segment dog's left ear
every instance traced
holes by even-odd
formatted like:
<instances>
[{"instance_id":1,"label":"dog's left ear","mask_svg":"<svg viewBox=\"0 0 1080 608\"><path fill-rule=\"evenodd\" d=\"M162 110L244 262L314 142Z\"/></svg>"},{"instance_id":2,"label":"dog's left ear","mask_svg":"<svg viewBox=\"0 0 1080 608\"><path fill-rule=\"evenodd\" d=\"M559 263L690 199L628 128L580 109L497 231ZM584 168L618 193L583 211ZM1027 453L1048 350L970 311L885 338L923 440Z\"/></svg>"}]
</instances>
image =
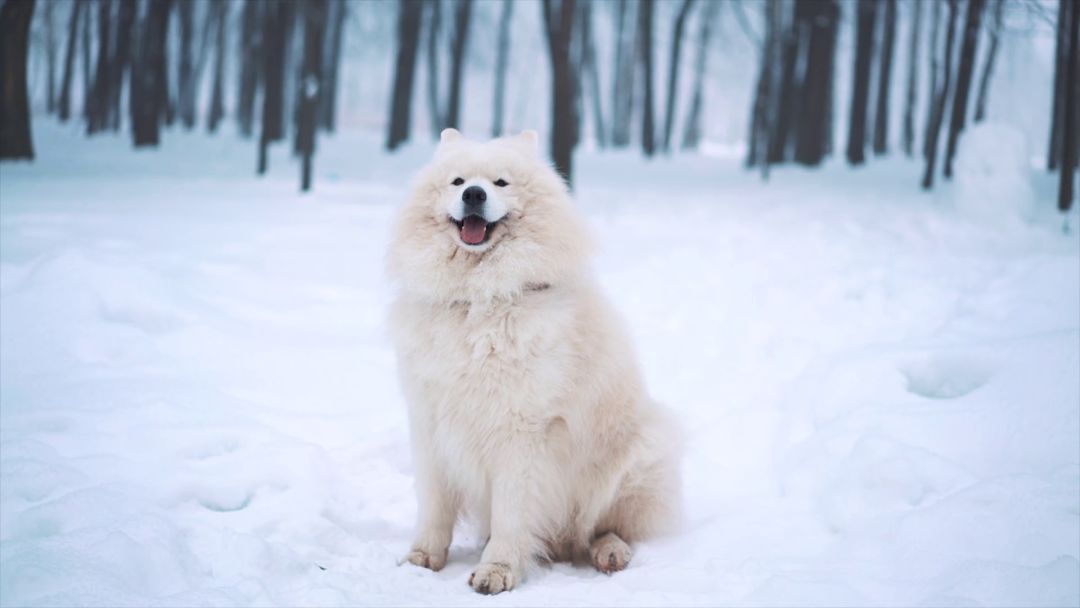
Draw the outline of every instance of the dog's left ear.
<instances>
[{"instance_id":1,"label":"dog's left ear","mask_svg":"<svg viewBox=\"0 0 1080 608\"><path fill-rule=\"evenodd\" d=\"M462 137L461 133L457 130L453 128L447 128L441 131L440 138L440 143L449 143L455 141L460 140Z\"/></svg>"},{"instance_id":2,"label":"dog's left ear","mask_svg":"<svg viewBox=\"0 0 1080 608\"><path fill-rule=\"evenodd\" d=\"M538 133L534 130L524 130L518 135L518 139L529 147L532 151L538 151L539 148L538 143Z\"/></svg>"}]
</instances>

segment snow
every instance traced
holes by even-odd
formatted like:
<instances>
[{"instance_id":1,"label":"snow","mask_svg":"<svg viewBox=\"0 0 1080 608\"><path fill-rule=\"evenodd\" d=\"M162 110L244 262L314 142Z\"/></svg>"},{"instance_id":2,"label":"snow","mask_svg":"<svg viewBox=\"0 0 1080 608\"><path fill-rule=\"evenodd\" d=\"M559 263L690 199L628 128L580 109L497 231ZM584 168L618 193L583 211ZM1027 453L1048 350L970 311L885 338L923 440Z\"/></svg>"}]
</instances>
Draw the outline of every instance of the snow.
<instances>
[{"instance_id":1,"label":"snow","mask_svg":"<svg viewBox=\"0 0 1080 608\"><path fill-rule=\"evenodd\" d=\"M1034 209L1034 194L1031 184L1031 166L1027 142L1023 132L1014 127L1003 124L984 123L974 125L965 132L959 147L956 163L956 207L968 216L990 222L1009 222L1029 219Z\"/></svg>"},{"instance_id":2,"label":"snow","mask_svg":"<svg viewBox=\"0 0 1080 608\"><path fill-rule=\"evenodd\" d=\"M631 327L652 392L676 411L686 431L686 519L682 533L640 545L629 569L610 577L567 564L539 567L513 592L481 599L464 584L480 553L472 529L460 526L447 568L438 573L396 564L409 547L415 510L404 408L383 321L389 300L382 267L392 214L414 169L432 152L425 143L382 157L377 136L349 133L320 142L314 195L298 195L298 169L283 145L274 150L269 177L254 179L254 143L169 132L161 151L132 153L125 138L88 140L43 119L35 123L39 161L0 165L0 605L26 605L787 605L1079 605L1080 578L1080 236L1063 233L1053 206L1053 176L1029 175L1035 205L1026 219L990 224L966 212L959 181L928 195L917 189L922 167L896 158L855 170L836 163L817 171L775 168L766 184L729 154L643 161L636 153L578 155L578 198L600 246L596 273Z\"/></svg>"}]
</instances>

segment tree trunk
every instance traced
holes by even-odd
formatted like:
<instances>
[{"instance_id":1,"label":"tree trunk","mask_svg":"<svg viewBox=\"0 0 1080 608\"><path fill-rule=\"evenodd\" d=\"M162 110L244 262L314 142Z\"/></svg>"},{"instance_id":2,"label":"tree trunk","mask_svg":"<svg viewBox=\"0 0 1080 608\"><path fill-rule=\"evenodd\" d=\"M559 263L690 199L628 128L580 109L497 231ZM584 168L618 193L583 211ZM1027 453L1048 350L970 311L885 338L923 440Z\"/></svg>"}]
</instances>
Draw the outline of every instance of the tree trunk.
<instances>
[{"instance_id":1,"label":"tree trunk","mask_svg":"<svg viewBox=\"0 0 1080 608\"><path fill-rule=\"evenodd\" d=\"M1075 195L1076 174L1080 152L1080 101L1080 9L1074 5L1069 12L1068 33L1069 50L1066 66L1067 73L1063 104L1064 105L1061 173L1059 179L1058 208L1065 213L1071 208Z\"/></svg>"},{"instance_id":2,"label":"tree trunk","mask_svg":"<svg viewBox=\"0 0 1080 608\"><path fill-rule=\"evenodd\" d=\"M700 14L701 24L695 61L693 93L691 99L690 105L684 124L682 143L682 149L696 149L699 145L702 133L702 117L704 101L704 84L709 45L711 37L712 22L720 2L706 2L704 10Z\"/></svg>"},{"instance_id":3,"label":"tree trunk","mask_svg":"<svg viewBox=\"0 0 1080 608\"><path fill-rule=\"evenodd\" d=\"M790 3L784 1L777 32L783 32L778 44L782 46L782 61L778 88L773 89L779 93L773 100L775 105L772 116L768 150L769 164L776 164L789 160L789 144L792 138L792 123L799 114L799 101L796 69L799 58L801 23L793 23ZM805 19L805 10L798 11L798 3L795 2L797 14Z\"/></svg>"},{"instance_id":4,"label":"tree trunk","mask_svg":"<svg viewBox=\"0 0 1080 608\"><path fill-rule=\"evenodd\" d=\"M239 66L240 70L238 87L236 117L240 133L245 137L249 137L253 132L255 109L255 100L262 69L260 59L261 55L262 33L260 26L261 14L261 0L245 0L242 11L239 56Z\"/></svg>"},{"instance_id":5,"label":"tree trunk","mask_svg":"<svg viewBox=\"0 0 1080 608\"><path fill-rule=\"evenodd\" d=\"M927 100L926 123L924 128L923 149L923 155L924 159L928 158L930 153L930 133L938 89L938 82L941 60L940 24L941 18L941 1L934 1L930 37L928 45L928 52L930 64L929 85L927 92Z\"/></svg>"},{"instance_id":6,"label":"tree trunk","mask_svg":"<svg viewBox=\"0 0 1080 608\"><path fill-rule=\"evenodd\" d=\"M110 72L110 32L112 20L111 11L111 0L98 0L98 51L96 68L89 107L87 126L87 134L93 134L107 127L107 118L109 102L109 90L112 79Z\"/></svg>"},{"instance_id":7,"label":"tree trunk","mask_svg":"<svg viewBox=\"0 0 1080 608\"><path fill-rule=\"evenodd\" d=\"M651 157L655 151L655 135L653 93L653 63L652 40L655 4L654 0L640 0L638 25L639 57L643 82L642 94L643 98L642 133L642 149L646 156Z\"/></svg>"},{"instance_id":8,"label":"tree trunk","mask_svg":"<svg viewBox=\"0 0 1080 608\"><path fill-rule=\"evenodd\" d=\"M431 0L424 4L429 8L427 20L426 60L427 72L427 99L430 127L433 137L438 140L444 123L440 90L440 59L439 46L441 39L441 14L442 0Z\"/></svg>"},{"instance_id":9,"label":"tree trunk","mask_svg":"<svg viewBox=\"0 0 1080 608\"><path fill-rule=\"evenodd\" d=\"M306 0L300 7L304 25L304 42L298 95L299 101L297 116L297 148L302 158L301 191L305 192L311 190L312 170L312 162L315 150L319 101L319 97L322 91L322 70L327 11L326 0Z\"/></svg>"},{"instance_id":10,"label":"tree trunk","mask_svg":"<svg viewBox=\"0 0 1080 608\"><path fill-rule=\"evenodd\" d=\"M0 85L0 159L34 159L31 129L31 118L27 80L27 66L30 25L35 7L35 0L6 0L0 8Z\"/></svg>"},{"instance_id":11,"label":"tree trunk","mask_svg":"<svg viewBox=\"0 0 1080 608\"><path fill-rule=\"evenodd\" d=\"M399 10L397 28L397 52L394 81L393 94L391 101L388 137L386 145L388 150L393 150L409 138L413 82L419 37L422 3L408 0L399 0Z\"/></svg>"},{"instance_id":12,"label":"tree trunk","mask_svg":"<svg viewBox=\"0 0 1080 608\"><path fill-rule=\"evenodd\" d=\"M228 20L229 3L224 0L215 0L210 9L214 15L214 29L215 39L214 62L211 99L207 122L207 128L210 133L216 132L220 122L224 117L224 101L223 97L226 41Z\"/></svg>"},{"instance_id":13,"label":"tree trunk","mask_svg":"<svg viewBox=\"0 0 1080 608\"><path fill-rule=\"evenodd\" d=\"M447 108L444 116L444 128L460 128L461 90L464 77L464 58L467 46L471 16L472 0L457 0L454 27L454 34L451 46L451 66L447 104Z\"/></svg>"},{"instance_id":14,"label":"tree trunk","mask_svg":"<svg viewBox=\"0 0 1080 608\"><path fill-rule=\"evenodd\" d=\"M629 0L619 0L616 19L617 23L614 54L615 62L613 77L612 100L611 138L612 147L621 148L628 146L630 142L630 126L634 107L635 89L634 82L636 70L636 60L635 53L636 45L633 9L637 4L630 4Z\"/></svg>"},{"instance_id":15,"label":"tree trunk","mask_svg":"<svg viewBox=\"0 0 1080 608\"><path fill-rule=\"evenodd\" d=\"M932 188L936 158L938 149L938 142L951 82L953 48L958 10L958 0L948 0L948 19L946 27L946 41L944 49L944 67L941 86L936 92L927 133L927 162L922 184L923 189L928 190Z\"/></svg>"},{"instance_id":16,"label":"tree trunk","mask_svg":"<svg viewBox=\"0 0 1080 608\"><path fill-rule=\"evenodd\" d=\"M595 42L592 30L592 4L586 4L582 14L584 20L581 26L583 30L582 41L582 65L580 79L588 81L592 103L592 109L594 130L597 146L602 149L607 147L607 137L608 131L605 123L602 106L602 94L595 50ZM579 90L584 90L585 84L579 83Z\"/></svg>"},{"instance_id":17,"label":"tree trunk","mask_svg":"<svg viewBox=\"0 0 1080 608\"><path fill-rule=\"evenodd\" d=\"M872 67L874 32L877 13L877 0L859 0L858 7L855 56L853 71L853 89L849 125L849 133L847 149L847 161L853 165L859 165L865 162L865 154L868 101Z\"/></svg>"},{"instance_id":18,"label":"tree trunk","mask_svg":"<svg viewBox=\"0 0 1080 608\"><path fill-rule=\"evenodd\" d=\"M81 45L82 49L82 81L83 89L82 110L84 121L88 122L91 110L90 103L93 93L92 89L93 83L91 68L92 64L92 47L91 43L92 15L91 10L94 5L87 0L79 0L85 4L85 12L82 19Z\"/></svg>"},{"instance_id":19,"label":"tree trunk","mask_svg":"<svg viewBox=\"0 0 1080 608\"><path fill-rule=\"evenodd\" d=\"M121 104L121 94L125 74L129 74L133 47L133 28L137 10L136 0L119 0L114 54L110 71L111 81L109 86L107 108L107 127L116 132L120 128Z\"/></svg>"},{"instance_id":20,"label":"tree trunk","mask_svg":"<svg viewBox=\"0 0 1080 608\"><path fill-rule=\"evenodd\" d=\"M171 0L162 0L149 3L141 30L140 55L136 64L134 87L131 105L133 118L132 130L135 147L150 146L157 146L160 138L160 126L166 114L168 101L166 75L166 43L169 13L172 7Z\"/></svg>"},{"instance_id":21,"label":"tree trunk","mask_svg":"<svg viewBox=\"0 0 1080 608\"><path fill-rule=\"evenodd\" d=\"M70 18L60 93L57 110L60 121L65 122L69 119L71 107L71 92L74 68L75 51L78 40L79 22L86 3L80 1L73 4Z\"/></svg>"},{"instance_id":22,"label":"tree trunk","mask_svg":"<svg viewBox=\"0 0 1080 608\"><path fill-rule=\"evenodd\" d=\"M828 128L831 110L831 93L834 81L835 50L839 24L840 9L834 0L798 3L796 7L797 20L807 32L806 68L800 94L800 113L797 125L795 155L796 162L809 166L819 165L828 152L831 133Z\"/></svg>"},{"instance_id":23,"label":"tree trunk","mask_svg":"<svg viewBox=\"0 0 1080 608\"><path fill-rule=\"evenodd\" d=\"M914 10L912 17L909 45L909 54L905 104L902 135L902 147L906 156L912 157L914 146L914 129L918 82L918 50L921 38L922 16L923 2L916 0L913 5Z\"/></svg>"},{"instance_id":24,"label":"tree trunk","mask_svg":"<svg viewBox=\"0 0 1080 608\"><path fill-rule=\"evenodd\" d=\"M320 97L319 119L320 127L327 132L334 132L336 125L338 79L343 38L344 25L348 18L348 7L349 3L344 0L333 0L328 10L328 20L329 34L327 40L322 71L324 83Z\"/></svg>"},{"instance_id":25,"label":"tree trunk","mask_svg":"<svg viewBox=\"0 0 1080 608\"><path fill-rule=\"evenodd\" d=\"M284 96L286 56L286 49L289 44L290 21L292 17L292 8L287 2L271 2L263 6L264 19L262 45L264 65L263 70L263 104L257 173L263 175L268 168L268 148L271 143L280 140L284 137Z\"/></svg>"},{"instance_id":26,"label":"tree trunk","mask_svg":"<svg viewBox=\"0 0 1080 608\"><path fill-rule=\"evenodd\" d=\"M55 73L56 53L56 35L53 15L55 3L47 0L44 6L43 16L45 35L46 83L46 111L50 114L54 113L56 109Z\"/></svg>"},{"instance_id":27,"label":"tree trunk","mask_svg":"<svg viewBox=\"0 0 1080 608\"><path fill-rule=\"evenodd\" d=\"M1068 27L1075 2L1068 0L1059 0L1057 27L1054 81L1049 148L1047 157L1048 161L1048 171L1057 170L1062 150L1062 126L1064 122L1064 109L1063 105L1068 78L1067 72L1068 52Z\"/></svg>"},{"instance_id":28,"label":"tree trunk","mask_svg":"<svg viewBox=\"0 0 1080 608\"><path fill-rule=\"evenodd\" d=\"M767 0L764 6L764 36L759 54L759 71L751 113L751 122L749 132L749 148L746 163L747 167L761 167L763 176L767 180L770 160L769 149L775 127L775 121L782 75L782 45L781 34L783 27L783 9L782 0Z\"/></svg>"},{"instance_id":29,"label":"tree trunk","mask_svg":"<svg viewBox=\"0 0 1080 608\"><path fill-rule=\"evenodd\" d=\"M957 145L961 133L965 127L968 102L973 74L982 12L985 4L985 0L968 0L966 19L957 78L957 89L954 97L944 165L944 174L947 179L952 177L952 167Z\"/></svg>"},{"instance_id":30,"label":"tree trunk","mask_svg":"<svg viewBox=\"0 0 1080 608\"><path fill-rule=\"evenodd\" d=\"M177 85L178 96L177 109L182 126L189 130L195 126L195 92L194 64L192 55L194 31L194 12L195 2L188 0L179 0L177 7L177 12L179 27L178 31L179 35Z\"/></svg>"},{"instance_id":31,"label":"tree trunk","mask_svg":"<svg viewBox=\"0 0 1080 608\"><path fill-rule=\"evenodd\" d=\"M671 142L674 123L680 59L683 37L686 21L695 0L683 0L676 17L673 28L670 57L668 68L667 97L665 108L665 117L662 148L665 153L669 153L671 148Z\"/></svg>"},{"instance_id":32,"label":"tree trunk","mask_svg":"<svg viewBox=\"0 0 1080 608\"><path fill-rule=\"evenodd\" d=\"M570 54L574 16L576 11L576 0L543 0L542 6L543 18L552 69L552 88L551 153L556 170L566 179L568 184L572 184L572 160L577 118L575 114L575 79L572 69Z\"/></svg>"},{"instance_id":33,"label":"tree trunk","mask_svg":"<svg viewBox=\"0 0 1080 608\"><path fill-rule=\"evenodd\" d=\"M503 0L497 36L494 94L493 104L492 137L498 137L503 133L506 72L509 63L510 43L509 36L514 4L513 0Z\"/></svg>"},{"instance_id":34,"label":"tree trunk","mask_svg":"<svg viewBox=\"0 0 1080 608\"><path fill-rule=\"evenodd\" d=\"M893 50L896 30L896 0L884 0L884 15L877 95L874 127L873 150L876 155L883 155L887 153L888 144L889 104Z\"/></svg>"},{"instance_id":35,"label":"tree trunk","mask_svg":"<svg viewBox=\"0 0 1080 608\"><path fill-rule=\"evenodd\" d=\"M995 0L992 26L989 32L990 36L990 45L981 76L976 103L974 122L979 123L985 119L989 84L992 74L998 49L1001 29L1002 15L1004 0Z\"/></svg>"}]
</instances>

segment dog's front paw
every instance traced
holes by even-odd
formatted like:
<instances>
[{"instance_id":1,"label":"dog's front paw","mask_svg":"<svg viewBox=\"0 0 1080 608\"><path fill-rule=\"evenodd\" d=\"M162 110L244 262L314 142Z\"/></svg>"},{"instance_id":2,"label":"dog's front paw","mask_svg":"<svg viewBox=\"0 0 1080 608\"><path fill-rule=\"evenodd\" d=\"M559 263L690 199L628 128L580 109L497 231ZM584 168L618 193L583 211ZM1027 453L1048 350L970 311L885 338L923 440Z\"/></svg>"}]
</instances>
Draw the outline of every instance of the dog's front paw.
<instances>
[{"instance_id":1,"label":"dog's front paw","mask_svg":"<svg viewBox=\"0 0 1080 608\"><path fill-rule=\"evenodd\" d=\"M408 562L417 566L430 569L434 571L439 571L445 566L447 559L447 551L444 551L439 554L435 553L431 553L418 549L414 549L404 557L403 562Z\"/></svg>"},{"instance_id":2,"label":"dog's front paw","mask_svg":"<svg viewBox=\"0 0 1080 608\"><path fill-rule=\"evenodd\" d=\"M613 533L609 533L593 541L590 550L593 566L602 573L609 574L625 569L632 556L632 550L620 537Z\"/></svg>"},{"instance_id":3,"label":"dog's front paw","mask_svg":"<svg viewBox=\"0 0 1080 608\"><path fill-rule=\"evenodd\" d=\"M469 577L469 584L476 592L484 594L495 594L513 589L516 583L514 574L510 566L504 563L493 562L480 564Z\"/></svg>"}]
</instances>

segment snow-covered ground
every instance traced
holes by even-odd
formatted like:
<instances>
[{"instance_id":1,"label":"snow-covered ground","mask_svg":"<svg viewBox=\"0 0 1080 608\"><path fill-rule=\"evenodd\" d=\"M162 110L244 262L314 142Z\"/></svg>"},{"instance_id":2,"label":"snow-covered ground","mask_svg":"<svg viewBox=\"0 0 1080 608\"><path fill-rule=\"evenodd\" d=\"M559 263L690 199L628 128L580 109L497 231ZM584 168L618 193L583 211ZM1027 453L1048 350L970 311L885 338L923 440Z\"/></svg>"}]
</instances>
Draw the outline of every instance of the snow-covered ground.
<instances>
[{"instance_id":1,"label":"snow-covered ground","mask_svg":"<svg viewBox=\"0 0 1080 608\"><path fill-rule=\"evenodd\" d=\"M442 573L396 564L410 544L415 509L404 407L383 322L389 297L382 273L391 217L412 172L431 151L425 144L382 158L376 137L346 135L321 143L315 195L296 195L296 167L279 145L269 178L253 179L254 144L169 133L162 151L134 154L124 138L93 140L38 120L36 164L0 165L0 604L9 605L778 605L1079 605L1080 597L1080 221L1067 236L1051 207L1053 179L1036 174L1034 219L1008 222L960 213L948 186L931 196L918 191L919 165L881 160L855 172L837 163L820 171L779 168L766 185L731 158L682 156L645 163L636 154L578 155L579 197L600 247L596 272L631 327L653 394L677 411L686 430L684 532L640 546L629 569L610 577L566 564L538 568L519 589L489 599L475 595L464 582L479 555L478 538L461 527Z\"/></svg>"}]
</instances>

